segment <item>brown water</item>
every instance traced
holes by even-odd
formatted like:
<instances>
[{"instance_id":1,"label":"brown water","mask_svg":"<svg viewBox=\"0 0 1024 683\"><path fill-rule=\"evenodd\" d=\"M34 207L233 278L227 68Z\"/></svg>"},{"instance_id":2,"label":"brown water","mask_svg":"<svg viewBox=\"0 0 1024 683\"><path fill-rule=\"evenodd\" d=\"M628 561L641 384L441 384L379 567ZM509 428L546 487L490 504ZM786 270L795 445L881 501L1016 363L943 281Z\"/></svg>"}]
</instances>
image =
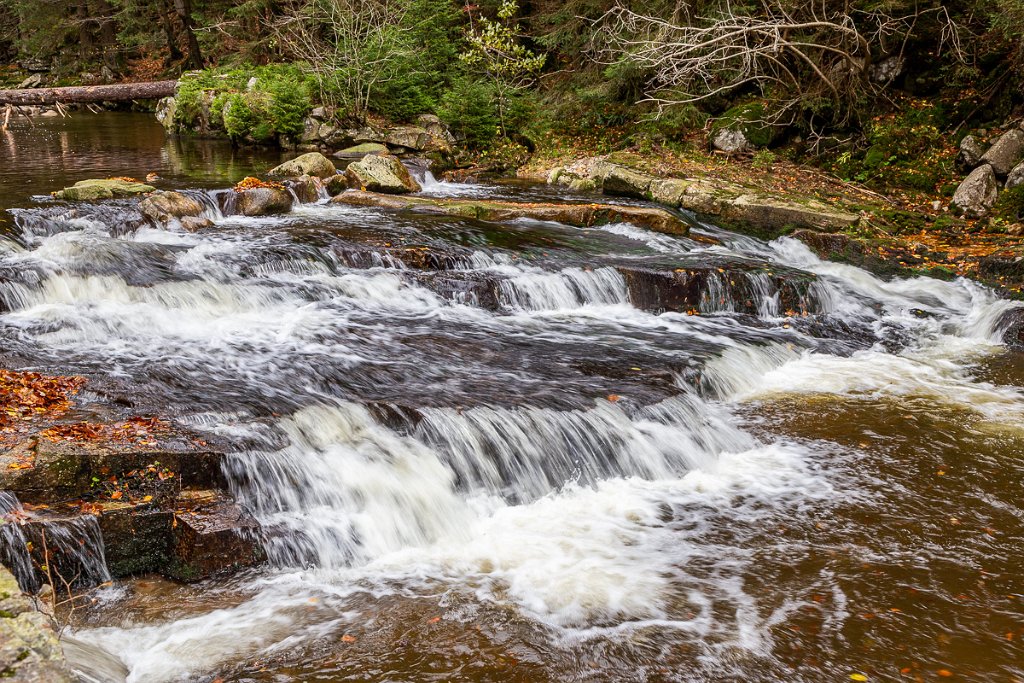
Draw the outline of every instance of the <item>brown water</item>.
<instances>
[{"instance_id":1,"label":"brown water","mask_svg":"<svg viewBox=\"0 0 1024 683\"><path fill-rule=\"evenodd\" d=\"M133 383L139 405L253 444L232 460L228 474L239 497L269 529L270 567L185 587L149 577L121 582L75 618L75 636L124 658L134 681L851 681L1024 681L1024 357L999 347L996 321L1009 304L969 282L880 281L854 268L823 263L789 240L769 245L707 227L725 243L719 248L622 226L586 230L545 223L502 224L306 204L276 219L223 218L201 235L142 226L124 201L73 209L45 202L17 214L17 235L26 248L0 258L0 277L14 280L0 324L0 360L88 374L94 382ZM23 189L2 189L6 201L30 207L30 196L87 176L160 173L176 188L222 187L273 161L210 144L169 142L145 119L106 115L65 145L58 130L37 140L55 173L35 166ZM701 316L650 308L620 272L703 271ZM816 282L804 299L809 317L786 318L769 272ZM528 196L551 190L426 184L429 193ZM430 268L402 266L386 256L425 247L440 257ZM30 157L34 138L20 130L22 158ZM395 409L387 422L375 417L382 403ZM19 269L39 274L20 282Z\"/></svg>"}]
</instances>

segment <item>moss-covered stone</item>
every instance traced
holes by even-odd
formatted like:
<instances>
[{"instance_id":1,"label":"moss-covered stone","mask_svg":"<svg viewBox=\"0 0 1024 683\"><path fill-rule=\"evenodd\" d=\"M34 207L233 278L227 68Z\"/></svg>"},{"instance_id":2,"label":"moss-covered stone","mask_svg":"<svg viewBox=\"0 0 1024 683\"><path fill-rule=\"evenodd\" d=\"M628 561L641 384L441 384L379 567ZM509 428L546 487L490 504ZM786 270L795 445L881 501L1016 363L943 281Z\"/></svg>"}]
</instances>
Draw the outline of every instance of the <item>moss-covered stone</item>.
<instances>
[{"instance_id":1,"label":"moss-covered stone","mask_svg":"<svg viewBox=\"0 0 1024 683\"><path fill-rule=\"evenodd\" d=\"M741 132L750 144L756 147L768 147L776 138L780 130L767 122L768 118L763 103L755 102L735 106L724 113L713 124L711 134L714 139L722 130L737 130Z\"/></svg>"},{"instance_id":2,"label":"moss-covered stone","mask_svg":"<svg viewBox=\"0 0 1024 683\"><path fill-rule=\"evenodd\" d=\"M155 191L154 187L143 183L109 179L91 179L77 182L72 186L63 189L53 194L56 198L72 201L91 201L136 195Z\"/></svg>"}]
</instances>

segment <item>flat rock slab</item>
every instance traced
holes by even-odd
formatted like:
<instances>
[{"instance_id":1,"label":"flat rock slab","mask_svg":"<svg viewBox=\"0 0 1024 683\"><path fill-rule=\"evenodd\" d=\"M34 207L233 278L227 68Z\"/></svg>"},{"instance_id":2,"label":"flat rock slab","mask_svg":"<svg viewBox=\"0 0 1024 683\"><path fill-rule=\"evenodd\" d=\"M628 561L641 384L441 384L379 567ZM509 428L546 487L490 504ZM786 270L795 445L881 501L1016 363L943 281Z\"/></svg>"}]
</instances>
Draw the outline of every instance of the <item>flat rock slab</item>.
<instances>
[{"instance_id":1,"label":"flat rock slab","mask_svg":"<svg viewBox=\"0 0 1024 683\"><path fill-rule=\"evenodd\" d=\"M686 236L689 232L689 224L670 212L660 208L625 206L609 204L529 203L460 199L443 199L387 195L362 191L349 191L336 196L331 202L359 206L370 206L398 210L413 210L499 222L523 218L546 221L553 221L580 227L587 227L615 223L628 223L660 232Z\"/></svg>"},{"instance_id":2,"label":"flat rock slab","mask_svg":"<svg viewBox=\"0 0 1024 683\"><path fill-rule=\"evenodd\" d=\"M87 495L94 484L94 479L103 480L158 463L160 468L171 471L182 486L224 486L224 476L221 469L222 453L207 447L201 441L190 435L180 434L148 443L122 443L115 441L52 440L44 436L27 439L13 448L0 453L0 489L14 492L22 502L47 503Z\"/></svg>"},{"instance_id":3,"label":"flat rock slab","mask_svg":"<svg viewBox=\"0 0 1024 683\"><path fill-rule=\"evenodd\" d=\"M183 491L178 501L178 508L174 514L171 561L161 572L167 577L183 581L201 580L219 572L253 566L263 561L264 555L259 539L259 523L223 493L212 491Z\"/></svg>"},{"instance_id":4,"label":"flat rock slab","mask_svg":"<svg viewBox=\"0 0 1024 683\"><path fill-rule=\"evenodd\" d=\"M155 191L154 187L143 183L111 179L91 179L81 181L72 186L54 193L54 198L75 201L89 201L131 196Z\"/></svg>"}]
</instances>

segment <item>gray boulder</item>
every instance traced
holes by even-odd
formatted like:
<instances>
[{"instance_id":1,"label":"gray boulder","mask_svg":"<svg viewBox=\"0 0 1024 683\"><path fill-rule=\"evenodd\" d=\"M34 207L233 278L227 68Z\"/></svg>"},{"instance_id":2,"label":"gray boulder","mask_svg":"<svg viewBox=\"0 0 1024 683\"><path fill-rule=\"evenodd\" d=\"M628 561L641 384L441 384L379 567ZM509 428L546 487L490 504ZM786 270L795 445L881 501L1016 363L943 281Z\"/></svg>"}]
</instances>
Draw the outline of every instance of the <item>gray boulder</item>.
<instances>
[{"instance_id":1,"label":"gray boulder","mask_svg":"<svg viewBox=\"0 0 1024 683\"><path fill-rule=\"evenodd\" d=\"M345 173L349 187L390 194L403 194L413 192L419 192L422 188L397 157L389 155L367 155L361 161L352 163L347 168Z\"/></svg>"},{"instance_id":2,"label":"gray boulder","mask_svg":"<svg viewBox=\"0 0 1024 683\"><path fill-rule=\"evenodd\" d=\"M291 210L292 202L292 197L286 190L277 188L253 188L237 193L235 208L237 213L247 216L256 216L285 213Z\"/></svg>"},{"instance_id":3,"label":"gray boulder","mask_svg":"<svg viewBox=\"0 0 1024 683\"><path fill-rule=\"evenodd\" d=\"M369 154L384 154L388 153L388 146L378 143L363 143L339 151L333 154L334 157L339 159L358 160Z\"/></svg>"},{"instance_id":4,"label":"gray boulder","mask_svg":"<svg viewBox=\"0 0 1024 683\"><path fill-rule=\"evenodd\" d=\"M1024 131L1016 128L1005 132L981 158L981 162L990 164L998 177L1006 177L1024 158Z\"/></svg>"},{"instance_id":5,"label":"gray boulder","mask_svg":"<svg viewBox=\"0 0 1024 683\"><path fill-rule=\"evenodd\" d=\"M282 164L270 170L268 174L272 176L285 177L296 177L307 175L325 178L335 175L337 171L334 165L329 159L319 152L310 152Z\"/></svg>"},{"instance_id":6,"label":"gray boulder","mask_svg":"<svg viewBox=\"0 0 1024 683\"><path fill-rule=\"evenodd\" d=\"M985 215L995 204L998 197L998 183L992 165L984 164L972 171L956 190L952 200L953 207L968 217L980 217Z\"/></svg>"},{"instance_id":7,"label":"gray boulder","mask_svg":"<svg viewBox=\"0 0 1024 683\"><path fill-rule=\"evenodd\" d=\"M160 191L152 194L141 201L139 205L140 212L151 222L158 225L165 225L173 219L181 219L187 217L199 217L205 208L201 202L178 192L170 191Z\"/></svg>"},{"instance_id":8,"label":"gray boulder","mask_svg":"<svg viewBox=\"0 0 1024 683\"><path fill-rule=\"evenodd\" d=\"M172 132L176 128L174 119L177 107L177 103L175 97L165 97L158 101L155 114L157 120L168 132Z\"/></svg>"},{"instance_id":9,"label":"gray boulder","mask_svg":"<svg viewBox=\"0 0 1024 683\"><path fill-rule=\"evenodd\" d=\"M716 133L712 139L712 146L717 150L731 154L750 151L753 147L742 130L731 128L722 128Z\"/></svg>"},{"instance_id":10,"label":"gray boulder","mask_svg":"<svg viewBox=\"0 0 1024 683\"><path fill-rule=\"evenodd\" d=\"M976 138L972 135L967 135L960 141L959 150L956 160L957 165L967 173L977 167L981 162L982 157L986 151L986 147Z\"/></svg>"},{"instance_id":11,"label":"gray boulder","mask_svg":"<svg viewBox=\"0 0 1024 683\"><path fill-rule=\"evenodd\" d=\"M1018 186L1024 185L1024 161L1013 168L1009 174L1005 183L1005 189L1011 189Z\"/></svg>"},{"instance_id":12,"label":"gray boulder","mask_svg":"<svg viewBox=\"0 0 1024 683\"><path fill-rule=\"evenodd\" d=\"M430 143L430 136L426 130L417 126L399 126L388 131L385 137L385 143L390 146L402 148L412 151L423 151Z\"/></svg>"},{"instance_id":13,"label":"gray boulder","mask_svg":"<svg viewBox=\"0 0 1024 683\"><path fill-rule=\"evenodd\" d=\"M314 203L319 200L320 196L321 179L311 176L306 175L293 179L285 180L284 183L295 195L298 199L300 203ZM341 177L336 175L331 178Z\"/></svg>"}]
</instances>

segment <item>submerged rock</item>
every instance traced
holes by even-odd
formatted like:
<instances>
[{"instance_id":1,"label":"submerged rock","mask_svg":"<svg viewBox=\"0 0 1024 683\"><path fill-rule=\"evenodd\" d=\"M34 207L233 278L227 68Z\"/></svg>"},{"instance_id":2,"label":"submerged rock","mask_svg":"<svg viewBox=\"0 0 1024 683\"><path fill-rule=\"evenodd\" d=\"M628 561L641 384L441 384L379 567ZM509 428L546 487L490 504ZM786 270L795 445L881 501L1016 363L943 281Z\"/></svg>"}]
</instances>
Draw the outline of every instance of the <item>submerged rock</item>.
<instances>
[{"instance_id":1,"label":"submerged rock","mask_svg":"<svg viewBox=\"0 0 1024 683\"><path fill-rule=\"evenodd\" d=\"M361 161L350 164L347 168L345 174L350 187L375 192L381 192L389 194L401 194L420 191L421 187L397 157L386 155L367 155Z\"/></svg>"},{"instance_id":2,"label":"submerged rock","mask_svg":"<svg viewBox=\"0 0 1024 683\"><path fill-rule=\"evenodd\" d=\"M140 182L117 179L91 179L78 182L71 186L54 193L54 198L75 201L90 201L137 195L155 191L154 187Z\"/></svg>"},{"instance_id":3,"label":"submerged rock","mask_svg":"<svg viewBox=\"0 0 1024 683\"><path fill-rule=\"evenodd\" d=\"M972 171L956 190L952 199L951 205L955 209L970 217L980 217L986 215L995 204L998 198L999 187L992 165L984 164Z\"/></svg>"},{"instance_id":4,"label":"submerged rock","mask_svg":"<svg viewBox=\"0 0 1024 683\"><path fill-rule=\"evenodd\" d=\"M686 235L689 231L689 224L674 214L659 208L590 203L586 204L554 203L522 203L502 201L413 197L398 197L363 191L349 191L335 197L331 202L359 206L373 206L401 210L412 209L425 212L467 217L490 221L507 221L523 218L552 221L583 227L624 222L671 234Z\"/></svg>"},{"instance_id":5,"label":"submerged rock","mask_svg":"<svg viewBox=\"0 0 1024 683\"><path fill-rule=\"evenodd\" d=\"M322 178L328 178L336 174L337 170L332 162L320 152L311 152L283 163L269 171L268 175L282 177L298 177L304 175L316 176Z\"/></svg>"}]
</instances>

